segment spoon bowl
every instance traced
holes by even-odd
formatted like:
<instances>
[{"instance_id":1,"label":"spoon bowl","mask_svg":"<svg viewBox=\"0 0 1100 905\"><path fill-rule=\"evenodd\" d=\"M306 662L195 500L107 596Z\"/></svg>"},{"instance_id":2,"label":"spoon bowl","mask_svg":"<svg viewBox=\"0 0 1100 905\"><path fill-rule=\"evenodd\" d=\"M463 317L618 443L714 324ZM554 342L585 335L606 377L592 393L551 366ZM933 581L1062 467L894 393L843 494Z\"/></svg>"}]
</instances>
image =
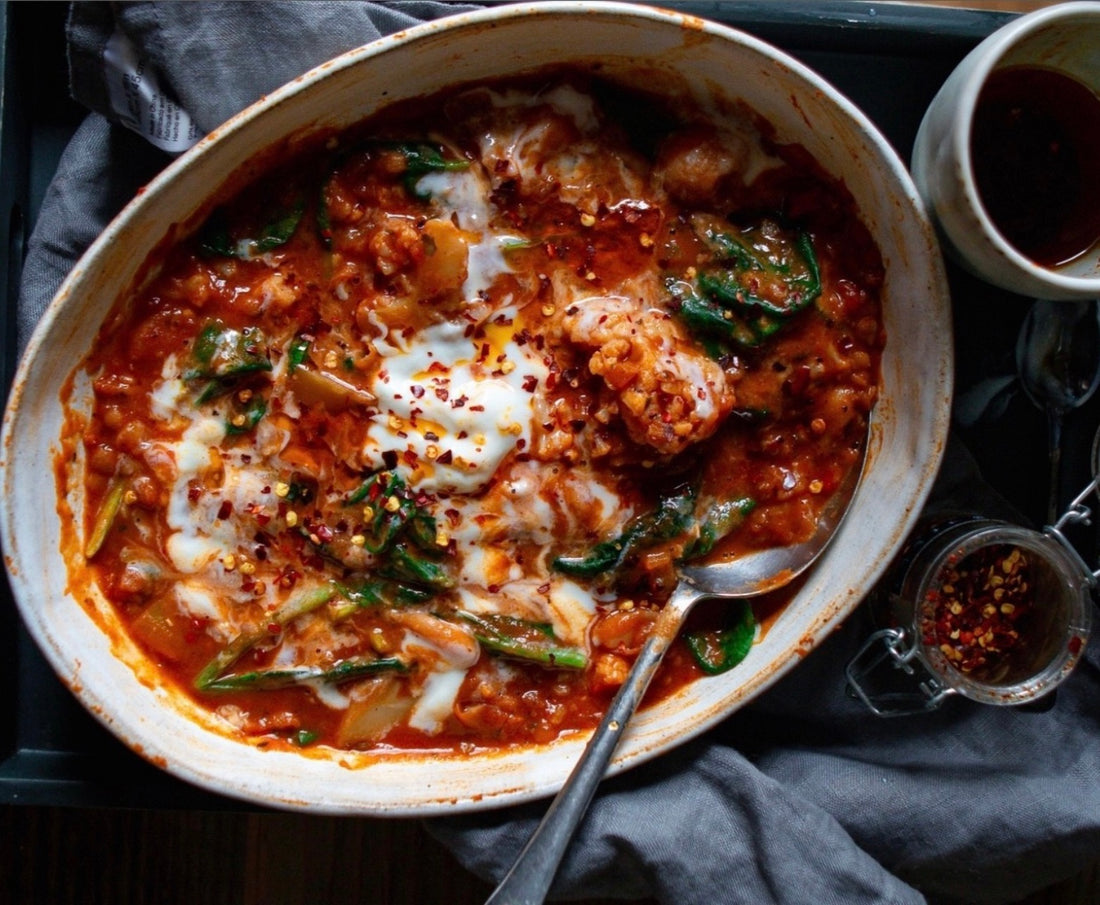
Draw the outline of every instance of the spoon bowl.
<instances>
[{"instance_id":1,"label":"spoon bowl","mask_svg":"<svg viewBox=\"0 0 1100 905\"><path fill-rule=\"evenodd\" d=\"M574 769L503 881L486 901L486 905L537 905L544 901L562 858L583 818L630 719L636 711L665 654L695 604L705 598L740 599L761 595L785 586L805 571L824 551L847 512L863 471L865 456L853 466L822 511L813 535L805 541L793 545L770 548L727 560L680 567L678 584L662 609L629 674L590 739Z\"/></svg>"}]
</instances>

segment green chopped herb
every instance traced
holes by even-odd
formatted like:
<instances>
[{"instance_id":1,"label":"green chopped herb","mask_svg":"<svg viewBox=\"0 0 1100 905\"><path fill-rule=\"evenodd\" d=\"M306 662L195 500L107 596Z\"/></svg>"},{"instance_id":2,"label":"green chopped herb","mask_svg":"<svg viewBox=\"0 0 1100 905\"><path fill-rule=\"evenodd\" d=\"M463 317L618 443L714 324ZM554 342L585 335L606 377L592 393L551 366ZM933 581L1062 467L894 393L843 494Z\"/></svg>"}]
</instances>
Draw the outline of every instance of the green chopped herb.
<instances>
[{"instance_id":1,"label":"green chopped herb","mask_svg":"<svg viewBox=\"0 0 1100 905\"><path fill-rule=\"evenodd\" d=\"M700 521L698 538L685 550L684 556L685 560L703 557L710 553L721 539L731 534L743 524L745 519L755 507L755 501L748 496L729 500L720 500L710 503Z\"/></svg>"},{"instance_id":2,"label":"green chopped herb","mask_svg":"<svg viewBox=\"0 0 1100 905\"><path fill-rule=\"evenodd\" d=\"M768 220L740 231L717 229L710 219L699 219L692 225L710 252L710 260L700 265L692 279L674 276L667 277L666 286L674 307L687 327L704 345L712 356L718 358L736 348L753 348L759 346L780 330L793 316L807 308L820 295L821 285L819 267L811 236L803 231L787 230Z\"/></svg>"},{"instance_id":3,"label":"green chopped herb","mask_svg":"<svg viewBox=\"0 0 1100 905\"><path fill-rule=\"evenodd\" d=\"M208 381L197 397L197 404L203 404L221 395L229 389L241 378L257 373L272 371L272 365L267 352L266 337L257 327L250 326L240 330L228 327L219 321L213 321L205 325L192 347L191 364L182 377L189 382Z\"/></svg>"},{"instance_id":4,"label":"green chopped herb","mask_svg":"<svg viewBox=\"0 0 1100 905\"><path fill-rule=\"evenodd\" d=\"M301 337L296 337L292 342L288 350L288 373L292 374L306 361L310 344L309 341Z\"/></svg>"},{"instance_id":5,"label":"green chopped herb","mask_svg":"<svg viewBox=\"0 0 1100 905\"><path fill-rule=\"evenodd\" d=\"M300 747L305 747L313 743L319 737L319 733L315 731L302 729L297 731L293 737L294 743Z\"/></svg>"},{"instance_id":6,"label":"green chopped herb","mask_svg":"<svg viewBox=\"0 0 1100 905\"><path fill-rule=\"evenodd\" d=\"M748 654L755 639L756 624L752 608L748 601L737 600L727 602L728 612L726 625L721 628L689 632L684 635L684 640L695 661L707 675L716 675L726 672L741 662Z\"/></svg>"},{"instance_id":7,"label":"green chopped herb","mask_svg":"<svg viewBox=\"0 0 1100 905\"><path fill-rule=\"evenodd\" d=\"M255 428L266 413L267 407L266 400L261 396L253 394L240 410L230 417L226 424L226 434L231 435L239 435L249 433Z\"/></svg>"},{"instance_id":8,"label":"green chopped herb","mask_svg":"<svg viewBox=\"0 0 1100 905\"><path fill-rule=\"evenodd\" d=\"M562 556L555 559L553 564L555 569L564 573L581 577L592 577L618 569L636 551L673 538L685 532L690 525L695 505L695 495L692 489L681 489L660 498L655 509L632 519L618 537L597 544L584 556Z\"/></svg>"},{"instance_id":9,"label":"green chopped herb","mask_svg":"<svg viewBox=\"0 0 1100 905\"><path fill-rule=\"evenodd\" d=\"M260 256L288 242L295 232L304 214L306 205L304 199L299 199L287 208L273 213L270 219L255 236L235 236L223 209L216 210L208 219L199 235L200 248L204 254L217 257L229 257L247 260Z\"/></svg>"},{"instance_id":10,"label":"green chopped herb","mask_svg":"<svg viewBox=\"0 0 1100 905\"><path fill-rule=\"evenodd\" d=\"M470 162L460 158L447 158L441 145L426 142L411 141L409 142L386 142L381 145L387 149L398 152L404 160L405 168L403 176L404 184L408 192L422 201L430 197L430 193L420 190L418 183L423 176L431 173L467 170Z\"/></svg>"}]
</instances>

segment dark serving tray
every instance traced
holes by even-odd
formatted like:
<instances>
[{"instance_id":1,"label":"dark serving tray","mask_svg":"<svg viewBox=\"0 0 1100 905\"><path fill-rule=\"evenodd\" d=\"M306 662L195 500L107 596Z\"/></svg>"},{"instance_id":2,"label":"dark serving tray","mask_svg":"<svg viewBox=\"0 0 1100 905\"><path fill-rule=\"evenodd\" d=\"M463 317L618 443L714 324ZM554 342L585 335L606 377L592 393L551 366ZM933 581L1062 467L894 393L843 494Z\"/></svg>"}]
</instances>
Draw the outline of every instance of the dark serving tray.
<instances>
[{"instance_id":1,"label":"dark serving tray","mask_svg":"<svg viewBox=\"0 0 1100 905\"><path fill-rule=\"evenodd\" d=\"M836 85L875 122L906 161L923 112L947 74L970 48L1013 17L1008 13L885 4L852 0L782 2L736 1L661 4L743 29L790 52ZM174 778L135 755L86 712L52 672L23 628L5 579L0 590L0 803L220 808L241 806ZM68 97L64 31L66 3L7 3L0 7L0 115L0 272L0 370L5 394L16 363L14 312L26 243L60 154L85 112ZM1031 520L1041 519L1046 495L1043 416L1018 394L1001 420L959 434L980 463L987 480ZM984 374L1011 373L1013 343L1028 302L985 286L951 268L960 387ZM1083 409L1067 426L1066 491L1072 495L1086 483L1090 434L1100 416L1096 405ZM1093 538L1082 538L1091 559Z\"/></svg>"}]
</instances>

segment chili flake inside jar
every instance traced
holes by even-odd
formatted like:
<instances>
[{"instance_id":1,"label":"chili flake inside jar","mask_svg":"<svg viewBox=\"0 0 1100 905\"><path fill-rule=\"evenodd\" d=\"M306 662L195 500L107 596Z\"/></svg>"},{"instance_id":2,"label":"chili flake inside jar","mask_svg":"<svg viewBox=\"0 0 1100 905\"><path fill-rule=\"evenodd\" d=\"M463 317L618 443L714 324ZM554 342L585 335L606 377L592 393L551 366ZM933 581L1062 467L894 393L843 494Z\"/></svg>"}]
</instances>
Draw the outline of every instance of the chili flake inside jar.
<instances>
[{"instance_id":1,"label":"chili flake inside jar","mask_svg":"<svg viewBox=\"0 0 1100 905\"><path fill-rule=\"evenodd\" d=\"M1033 582L1030 562L1024 550L1015 545L1001 544L981 548L959 560L944 567L943 579L938 588L928 591L933 606L932 638L925 638L925 643L938 649L952 666L962 672L987 681L995 681L1011 670L1014 655L1025 646L1026 632L1025 623L1033 608Z\"/></svg>"}]
</instances>

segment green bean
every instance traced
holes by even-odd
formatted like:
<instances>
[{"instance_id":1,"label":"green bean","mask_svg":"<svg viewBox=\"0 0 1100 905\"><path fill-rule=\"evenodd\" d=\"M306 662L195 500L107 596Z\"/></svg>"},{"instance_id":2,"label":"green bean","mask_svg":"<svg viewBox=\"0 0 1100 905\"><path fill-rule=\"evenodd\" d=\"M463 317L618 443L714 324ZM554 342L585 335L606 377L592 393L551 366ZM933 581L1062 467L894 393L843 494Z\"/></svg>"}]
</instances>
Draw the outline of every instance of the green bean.
<instances>
[{"instance_id":1,"label":"green bean","mask_svg":"<svg viewBox=\"0 0 1100 905\"><path fill-rule=\"evenodd\" d=\"M127 487L127 481L116 477L112 479L105 496L96 514L91 532L85 544L84 555L89 560L96 556L106 539L120 511Z\"/></svg>"},{"instance_id":2,"label":"green bean","mask_svg":"<svg viewBox=\"0 0 1100 905\"><path fill-rule=\"evenodd\" d=\"M355 658L342 661L335 666L327 668L315 666L277 667L221 676L205 684L202 690L206 692L220 692L250 690L270 690L313 682L335 685L348 681L385 672L407 672L408 666L402 661L395 658L374 659L364 658Z\"/></svg>"},{"instance_id":3,"label":"green bean","mask_svg":"<svg viewBox=\"0 0 1100 905\"><path fill-rule=\"evenodd\" d=\"M477 614L461 611L455 615L473 627L475 639L486 648L499 654L558 668L584 669L589 661L587 655L582 648L561 645L550 625L501 614Z\"/></svg>"},{"instance_id":4,"label":"green bean","mask_svg":"<svg viewBox=\"0 0 1100 905\"><path fill-rule=\"evenodd\" d=\"M269 626L276 626L281 629L299 617L320 608L339 592L337 586L331 582L306 590L290 598L273 614L266 621L262 629L240 634L207 663L194 680L194 687L200 691L205 691L234 663L258 643L269 636Z\"/></svg>"}]
</instances>

